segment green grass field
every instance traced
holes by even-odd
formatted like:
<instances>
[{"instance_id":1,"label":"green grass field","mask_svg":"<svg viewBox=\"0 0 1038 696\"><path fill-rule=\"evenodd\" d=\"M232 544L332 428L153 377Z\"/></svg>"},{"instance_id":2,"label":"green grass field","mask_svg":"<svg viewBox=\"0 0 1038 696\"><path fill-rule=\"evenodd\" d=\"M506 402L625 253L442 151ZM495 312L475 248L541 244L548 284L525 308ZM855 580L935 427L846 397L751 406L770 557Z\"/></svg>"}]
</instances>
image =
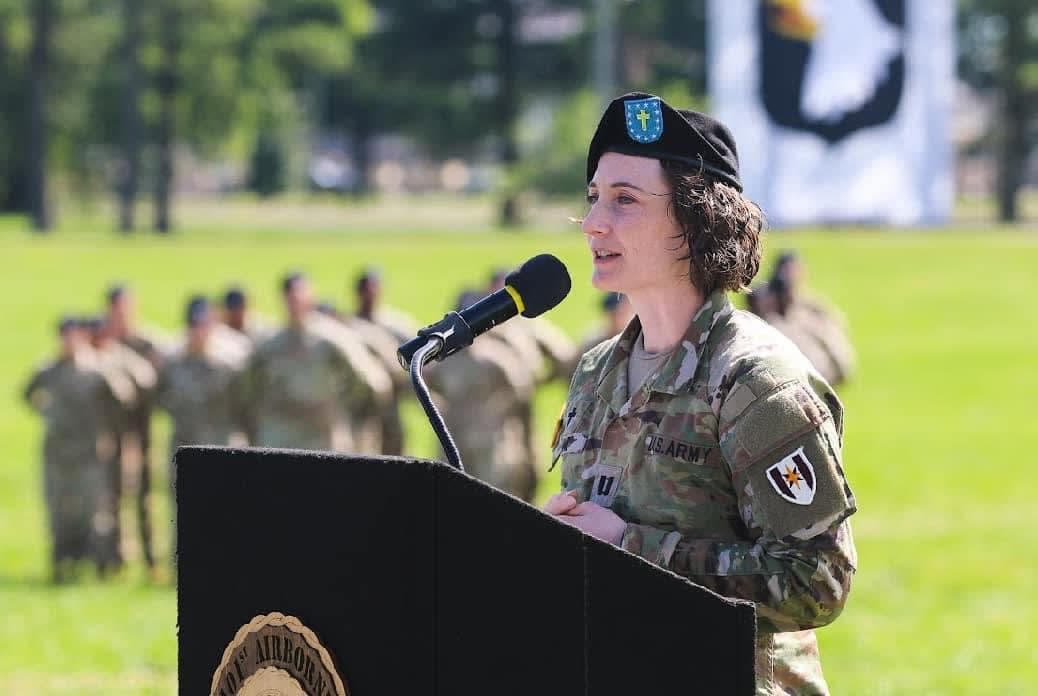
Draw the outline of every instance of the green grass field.
<instances>
[{"instance_id":1,"label":"green grass field","mask_svg":"<svg viewBox=\"0 0 1038 696\"><path fill-rule=\"evenodd\" d=\"M839 621L820 632L825 670L835 694L1022 694L1032 691L1038 663L1034 630L1038 617L1034 588L1038 573L1038 433L1033 402L1038 395L1038 317L1033 304L1038 286L1038 234L1004 231L899 232L853 231L773 232L768 241L769 254L786 247L800 248L809 266L811 285L842 308L850 319L862 369L844 393L847 413L845 460L861 510L853 519L861 566L847 609ZM54 350L53 320L61 311L94 311L108 282L124 279L137 289L143 321L174 330L185 298L191 291L217 293L233 280L250 287L262 312L277 315L275 280L289 267L307 270L323 296L343 302L350 277L364 264L377 263L385 270L387 301L427 321L438 318L462 285L481 283L491 265L514 264L539 251L551 251L568 263L575 289L551 317L577 337L593 323L597 297L588 284L589 262L580 233L559 211L524 233L481 233L484 221L453 209L413 211L405 204L394 222L368 222L366 209L324 213L315 224L294 224L290 215L222 216L219 208L184 217L188 230L172 239L118 239L94 223L41 239L26 234L20 221L0 220L0 315L4 324L0 353L0 441L4 446L0 488L0 691L11 694L175 694L176 641L175 592L168 583L153 587L136 569L106 586L91 580L58 589L47 586L47 549L38 458L40 424L18 399L31 367ZM539 396L538 424L546 447L564 389L555 386ZM432 454L432 439L414 409L409 419L416 454ZM159 518L169 518L164 483L160 483ZM546 495L558 481L549 476L541 492ZM169 531L160 522L164 550Z\"/></svg>"}]
</instances>

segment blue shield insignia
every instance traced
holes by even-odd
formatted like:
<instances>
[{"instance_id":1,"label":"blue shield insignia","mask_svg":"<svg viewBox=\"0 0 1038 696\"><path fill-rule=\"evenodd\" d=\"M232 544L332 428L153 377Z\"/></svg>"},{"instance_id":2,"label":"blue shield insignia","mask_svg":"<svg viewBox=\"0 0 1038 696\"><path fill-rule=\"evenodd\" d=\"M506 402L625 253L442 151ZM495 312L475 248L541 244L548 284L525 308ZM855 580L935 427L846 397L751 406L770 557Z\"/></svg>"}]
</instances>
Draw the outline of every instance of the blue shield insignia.
<instances>
[{"instance_id":1,"label":"blue shield insignia","mask_svg":"<svg viewBox=\"0 0 1038 696\"><path fill-rule=\"evenodd\" d=\"M663 132L663 120L659 97L653 97L645 99L624 101L626 126L628 134L634 141L644 144L655 142L660 138Z\"/></svg>"}]
</instances>

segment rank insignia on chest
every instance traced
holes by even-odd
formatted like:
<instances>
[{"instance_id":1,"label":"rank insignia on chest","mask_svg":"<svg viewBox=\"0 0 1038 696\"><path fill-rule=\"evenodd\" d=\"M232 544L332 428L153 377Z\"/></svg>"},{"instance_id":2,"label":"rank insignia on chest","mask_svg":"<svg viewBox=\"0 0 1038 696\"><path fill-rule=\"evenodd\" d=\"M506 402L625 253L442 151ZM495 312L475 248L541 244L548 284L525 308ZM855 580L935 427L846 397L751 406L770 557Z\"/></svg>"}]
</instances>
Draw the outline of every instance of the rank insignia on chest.
<instances>
[{"instance_id":1,"label":"rank insignia on chest","mask_svg":"<svg viewBox=\"0 0 1038 696\"><path fill-rule=\"evenodd\" d=\"M616 498L620 485L623 470L620 466L597 463L582 472L582 480L592 479L592 485L589 500L603 507L609 508Z\"/></svg>"},{"instance_id":2,"label":"rank insignia on chest","mask_svg":"<svg viewBox=\"0 0 1038 696\"><path fill-rule=\"evenodd\" d=\"M809 505L814 500L816 479L813 468L802 447L765 470L765 474L771 485L781 498L789 502L799 505Z\"/></svg>"}]
</instances>

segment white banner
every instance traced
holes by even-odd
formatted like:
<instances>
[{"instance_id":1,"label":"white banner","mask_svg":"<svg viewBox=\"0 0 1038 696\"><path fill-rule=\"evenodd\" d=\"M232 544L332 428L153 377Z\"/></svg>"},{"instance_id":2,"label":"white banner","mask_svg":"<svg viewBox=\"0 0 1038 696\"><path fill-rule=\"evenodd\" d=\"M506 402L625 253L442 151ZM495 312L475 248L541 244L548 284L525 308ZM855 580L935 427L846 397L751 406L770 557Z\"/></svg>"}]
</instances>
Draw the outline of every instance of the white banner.
<instances>
[{"instance_id":1,"label":"white banner","mask_svg":"<svg viewBox=\"0 0 1038 696\"><path fill-rule=\"evenodd\" d=\"M953 158L950 129L954 86L954 8L951 0L709 0L709 80L713 114L732 129L738 146L741 176L747 194L761 205L773 225L864 222L904 225L938 224L947 220L953 206Z\"/></svg>"}]
</instances>

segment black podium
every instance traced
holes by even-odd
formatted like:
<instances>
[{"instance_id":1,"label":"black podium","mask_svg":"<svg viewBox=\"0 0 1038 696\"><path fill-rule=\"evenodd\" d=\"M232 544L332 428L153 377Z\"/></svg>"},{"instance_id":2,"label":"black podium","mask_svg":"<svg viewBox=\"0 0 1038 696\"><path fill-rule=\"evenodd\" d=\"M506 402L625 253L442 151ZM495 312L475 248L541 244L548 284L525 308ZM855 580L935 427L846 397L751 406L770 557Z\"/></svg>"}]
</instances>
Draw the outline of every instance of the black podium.
<instances>
[{"instance_id":1,"label":"black podium","mask_svg":"<svg viewBox=\"0 0 1038 696\"><path fill-rule=\"evenodd\" d=\"M235 693L247 679L246 664L278 664L314 693L337 693L320 666L294 644L246 626L255 618L277 613L298 619L318 642L352 696L386 695L547 694L583 695L632 694L753 694L755 619L753 604L727 600L557 521L530 506L438 462L400 458L355 458L309 452L252 449L182 448L176 455L178 554L179 694Z\"/></svg>"}]
</instances>

